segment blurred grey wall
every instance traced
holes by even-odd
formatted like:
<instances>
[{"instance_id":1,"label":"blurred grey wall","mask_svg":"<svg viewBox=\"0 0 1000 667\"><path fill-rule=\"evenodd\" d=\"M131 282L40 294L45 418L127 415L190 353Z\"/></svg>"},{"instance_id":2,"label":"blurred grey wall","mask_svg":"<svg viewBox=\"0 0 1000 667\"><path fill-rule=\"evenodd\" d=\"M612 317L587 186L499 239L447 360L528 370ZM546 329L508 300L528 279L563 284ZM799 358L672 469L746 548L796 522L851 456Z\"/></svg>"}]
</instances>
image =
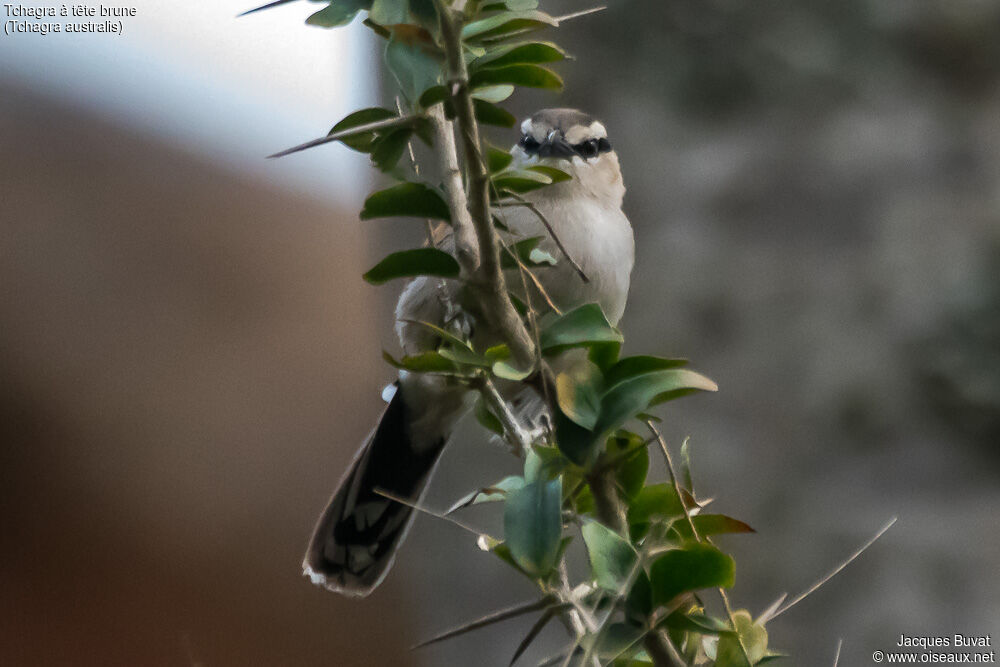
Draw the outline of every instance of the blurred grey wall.
<instances>
[{"instance_id":1,"label":"blurred grey wall","mask_svg":"<svg viewBox=\"0 0 1000 667\"><path fill-rule=\"evenodd\" d=\"M791 653L793 665L831 664L837 637L844 637L843 665L863 665L901 633L1000 632L1000 538L996 529L1000 503L1000 45L1000 4L968 1L823 1L636 0L566 25L564 43L579 58L566 67L567 92L558 103L587 109L606 121L629 185L625 204L636 229L638 254L630 305L623 324L630 351L686 356L721 385L718 395L675 404L665 411L673 443L691 434L700 492L717 498L717 507L749 521L760 534L727 540L738 558L735 603L759 613L779 592L797 593L844 558L894 514L901 520L869 553L772 626L772 644ZM540 95L524 106L550 102Z\"/></svg>"}]
</instances>

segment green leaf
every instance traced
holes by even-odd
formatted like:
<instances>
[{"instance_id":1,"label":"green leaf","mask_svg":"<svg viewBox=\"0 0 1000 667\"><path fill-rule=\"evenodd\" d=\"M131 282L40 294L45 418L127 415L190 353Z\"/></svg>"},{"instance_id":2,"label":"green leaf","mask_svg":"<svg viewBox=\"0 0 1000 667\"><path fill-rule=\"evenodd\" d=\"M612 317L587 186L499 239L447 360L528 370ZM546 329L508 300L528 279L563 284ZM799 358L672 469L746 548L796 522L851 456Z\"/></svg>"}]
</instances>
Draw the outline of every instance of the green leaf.
<instances>
[{"instance_id":1,"label":"green leaf","mask_svg":"<svg viewBox=\"0 0 1000 667\"><path fill-rule=\"evenodd\" d=\"M694 490L690 449L690 438L685 438L680 448L681 464L681 480L685 488L693 494Z\"/></svg>"},{"instance_id":2,"label":"green leaf","mask_svg":"<svg viewBox=\"0 0 1000 667\"><path fill-rule=\"evenodd\" d=\"M476 71L471 75L469 85L473 88L504 84L559 91L563 88L563 81L557 74L548 69L537 65L525 64L493 68L487 68Z\"/></svg>"},{"instance_id":3,"label":"green leaf","mask_svg":"<svg viewBox=\"0 0 1000 667\"><path fill-rule=\"evenodd\" d=\"M372 107L353 112L334 125L328 134L332 134L355 127L396 117L396 113L387 109L376 107ZM374 142L377 136L376 132L366 132L340 139L341 143L359 152L370 153Z\"/></svg>"},{"instance_id":4,"label":"green leaf","mask_svg":"<svg viewBox=\"0 0 1000 667\"><path fill-rule=\"evenodd\" d=\"M573 365L569 370L558 374L555 381L558 405L563 414L580 426L591 430L596 423L600 414L601 405L600 398L603 385L603 379L599 370L595 365L588 361Z\"/></svg>"},{"instance_id":5,"label":"green leaf","mask_svg":"<svg viewBox=\"0 0 1000 667\"><path fill-rule=\"evenodd\" d=\"M595 438L593 432L577 424L559 411L554 418L556 441L560 450L571 461L581 467L589 467L594 461L598 452L599 441Z\"/></svg>"},{"instance_id":6,"label":"green leaf","mask_svg":"<svg viewBox=\"0 0 1000 667\"><path fill-rule=\"evenodd\" d=\"M719 514L699 514L691 517L698 534L702 537L722 534L751 533L757 532L751 526L734 518ZM686 521L677 521L672 528L684 539L694 539L690 527Z\"/></svg>"},{"instance_id":7,"label":"green leaf","mask_svg":"<svg viewBox=\"0 0 1000 667\"><path fill-rule=\"evenodd\" d=\"M490 125L507 128L513 128L517 121L516 117L504 109L484 100L473 99L474 109L476 118L480 123Z\"/></svg>"},{"instance_id":8,"label":"green leaf","mask_svg":"<svg viewBox=\"0 0 1000 667\"><path fill-rule=\"evenodd\" d=\"M469 94L475 99L493 103L499 103L509 98L513 93L516 88L512 85L504 85L485 86L474 90Z\"/></svg>"},{"instance_id":9,"label":"green leaf","mask_svg":"<svg viewBox=\"0 0 1000 667\"><path fill-rule=\"evenodd\" d=\"M421 95L419 99L419 105L425 109L429 108L448 99L449 95L446 87L442 85L435 85L425 90Z\"/></svg>"},{"instance_id":10,"label":"green leaf","mask_svg":"<svg viewBox=\"0 0 1000 667\"><path fill-rule=\"evenodd\" d=\"M606 378L609 387L636 376L657 371L678 368L686 365L688 361L681 359L669 359L652 356L634 356L621 359L607 371Z\"/></svg>"},{"instance_id":11,"label":"green leaf","mask_svg":"<svg viewBox=\"0 0 1000 667\"><path fill-rule=\"evenodd\" d=\"M526 168L529 170L547 176L552 184L567 181L572 179L572 177L569 173L557 168L545 165L537 165Z\"/></svg>"},{"instance_id":12,"label":"green leaf","mask_svg":"<svg viewBox=\"0 0 1000 667\"><path fill-rule=\"evenodd\" d=\"M583 485L581 489L577 494L575 500L575 506L578 513L584 515L593 515L595 508L595 504L593 496L589 486Z\"/></svg>"},{"instance_id":13,"label":"green leaf","mask_svg":"<svg viewBox=\"0 0 1000 667\"><path fill-rule=\"evenodd\" d=\"M401 359L397 360L387 353L383 351L383 359L396 368L413 372L422 372L455 374L458 370L453 362L434 351L430 351L411 356L405 356Z\"/></svg>"},{"instance_id":14,"label":"green leaf","mask_svg":"<svg viewBox=\"0 0 1000 667\"><path fill-rule=\"evenodd\" d=\"M542 241L544 237L539 236L525 239L503 248L501 252L501 266L505 269L515 269L518 265L515 256L523 263L529 266L555 265L556 261L550 254L537 248L538 244Z\"/></svg>"},{"instance_id":15,"label":"green leaf","mask_svg":"<svg viewBox=\"0 0 1000 667\"><path fill-rule=\"evenodd\" d=\"M386 45L385 54L385 61L388 68L393 75L406 99L412 102L416 102L426 90L440 83L442 65L440 60L415 44L410 44L392 38Z\"/></svg>"},{"instance_id":16,"label":"green leaf","mask_svg":"<svg viewBox=\"0 0 1000 667\"><path fill-rule=\"evenodd\" d=\"M612 341L611 343L601 343L590 346L588 353L588 359L594 363L606 373L618 360L621 344Z\"/></svg>"},{"instance_id":17,"label":"green leaf","mask_svg":"<svg viewBox=\"0 0 1000 667\"><path fill-rule=\"evenodd\" d=\"M411 13L421 25L433 32L438 30L438 16L435 4L435 0L409 0L410 8Z\"/></svg>"},{"instance_id":18,"label":"green leaf","mask_svg":"<svg viewBox=\"0 0 1000 667\"><path fill-rule=\"evenodd\" d=\"M434 127L432 121L427 118L418 118L414 120L413 128L414 132L424 143L426 146L433 148L434 144Z\"/></svg>"},{"instance_id":19,"label":"green leaf","mask_svg":"<svg viewBox=\"0 0 1000 667\"><path fill-rule=\"evenodd\" d=\"M514 11L528 10L537 8L539 3L538 0L506 0L505 4L508 9Z\"/></svg>"},{"instance_id":20,"label":"green leaf","mask_svg":"<svg viewBox=\"0 0 1000 667\"><path fill-rule=\"evenodd\" d=\"M557 478L551 482L535 481L507 494L504 515L505 542L510 549L512 557L519 566L536 577L545 577L555 565L559 550L562 527L561 522L561 479Z\"/></svg>"},{"instance_id":21,"label":"green leaf","mask_svg":"<svg viewBox=\"0 0 1000 667\"><path fill-rule=\"evenodd\" d=\"M508 476L495 484L472 492L455 502L445 514L450 514L460 509L474 505L485 503L502 501L509 492L522 488L525 483L524 478L517 476Z\"/></svg>"},{"instance_id":22,"label":"green leaf","mask_svg":"<svg viewBox=\"0 0 1000 667\"><path fill-rule=\"evenodd\" d=\"M735 565L732 558L709 544L691 544L683 548L669 550L654 561L650 567L650 579L654 606L668 605L678 594L716 587L728 588L733 585Z\"/></svg>"},{"instance_id":23,"label":"green leaf","mask_svg":"<svg viewBox=\"0 0 1000 667\"><path fill-rule=\"evenodd\" d=\"M375 140L372 150L371 158L375 167L384 172L392 171L403 154L413 134L413 130L409 128L400 128L391 131Z\"/></svg>"},{"instance_id":24,"label":"green leaf","mask_svg":"<svg viewBox=\"0 0 1000 667\"><path fill-rule=\"evenodd\" d=\"M768 636L764 627L754 623L750 613L745 610L738 610L732 613L735 626L731 631L721 635L716 648L716 667L748 667L759 664L767 652ZM746 657L750 658L750 664L747 663ZM739 645L742 638L742 647ZM744 656L744 647L747 652Z\"/></svg>"},{"instance_id":25,"label":"green leaf","mask_svg":"<svg viewBox=\"0 0 1000 667\"><path fill-rule=\"evenodd\" d=\"M601 416L593 431L599 434L604 434L620 427L633 416L653 405L696 391L717 391L717 385L706 377L687 369L669 369L640 375L618 383L610 388L602 398L602 409Z\"/></svg>"},{"instance_id":26,"label":"green leaf","mask_svg":"<svg viewBox=\"0 0 1000 667\"><path fill-rule=\"evenodd\" d=\"M601 659L601 664L608 664L607 661L634 652L641 647L641 640L647 631L640 626L618 622L610 624L600 636L596 648L596 653ZM637 663L629 661L633 664L647 665L652 663L645 662ZM620 665L621 661L616 661L614 665Z\"/></svg>"},{"instance_id":27,"label":"green leaf","mask_svg":"<svg viewBox=\"0 0 1000 667\"><path fill-rule=\"evenodd\" d=\"M461 35L463 40L476 41L524 30L535 30L558 25L558 21L548 14L538 11L507 11L468 23L462 29Z\"/></svg>"},{"instance_id":28,"label":"green leaf","mask_svg":"<svg viewBox=\"0 0 1000 667\"><path fill-rule=\"evenodd\" d=\"M369 19L376 23L384 26L409 23L409 4L408 0L373 0L369 14Z\"/></svg>"},{"instance_id":29,"label":"green leaf","mask_svg":"<svg viewBox=\"0 0 1000 667\"><path fill-rule=\"evenodd\" d=\"M527 42L517 44L505 45L490 49L484 55L472 62L470 66L474 69L502 67L517 64L539 64L559 61L565 59L565 52L553 43L547 42Z\"/></svg>"},{"instance_id":30,"label":"green leaf","mask_svg":"<svg viewBox=\"0 0 1000 667\"><path fill-rule=\"evenodd\" d=\"M626 616L645 623L653 608L651 584L648 576L645 571L640 571L635 580L626 598L625 604Z\"/></svg>"},{"instance_id":31,"label":"green leaf","mask_svg":"<svg viewBox=\"0 0 1000 667\"><path fill-rule=\"evenodd\" d=\"M460 349L471 354L475 354L473 348L469 342L450 332L443 328L429 322L418 320L408 320L412 323L423 327L433 332L440 337L442 344L450 345L452 349ZM477 361L483 361L480 357L476 356Z\"/></svg>"},{"instance_id":32,"label":"green leaf","mask_svg":"<svg viewBox=\"0 0 1000 667\"><path fill-rule=\"evenodd\" d=\"M359 217L363 220L388 217L414 217L438 219L450 222L450 212L444 199L434 188L420 183L406 182L374 193L367 198Z\"/></svg>"},{"instance_id":33,"label":"green leaf","mask_svg":"<svg viewBox=\"0 0 1000 667\"><path fill-rule=\"evenodd\" d=\"M512 362L506 360L502 360L494 363L492 367L492 371L495 376L502 379L519 382L530 376L533 372L532 368L525 369L521 369L515 366Z\"/></svg>"},{"instance_id":34,"label":"green leaf","mask_svg":"<svg viewBox=\"0 0 1000 667\"><path fill-rule=\"evenodd\" d=\"M491 552L503 561L519 572L531 578L535 576L523 569L515 560L508 545L487 535L481 535L478 540L478 545L481 550Z\"/></svg>"},{"instance_id":35,"label":"green leaf","mask_svg":"<svg viewBox=\"0 0 1000 667\"><path fill-rule=\"evenodd\" d=\"M360 10L367 9L372 6L372 0L333 0L327 7L316 12L306 19L306 24L327 28L339 27L349 24Z\"/></svg>"},{"instance_id":36,"label":"green leaf","mask_svg":"<svg viewBox=\"0 0 1000 667\"><path fill-rule=\"evenodd\" d=\"M438 249L427 247L392 253L363 275L364 280L372 284L379 285L393 279L426 275L444 277L458 277L460 269L457 261L448 253Z\"/></svg>"},{"instance_id":37,"label":"green leaf","mask_svg":"<svg viewBox=\"0 0 1000 667\"><path fill-rule=\"evenodd\" d=\"M613 457L624 456L615 466L615 474L619 485L627 498L632 499L643 489L648 472L649 464L649 455L645 440L636 434L625 431L619 431L608 440L608 454Z\"/></svg>"},{"instance_id":38,"label":"green leaf","mask_svg":"<svg viewBox=\"0 0 1000 667\"><path fill-rule=\"evenodd\" d=\"M525 460L524 473L525 479L530 482L541 481L548 481L553 479L565 469L567 462L557 447L541 445L535 445L528 453Z\"/></svg>"},{"instance_id":39,"label":"green leaf","mask_svg":"<svg viewBox=\"0 0 1000 667\"><path fill-rule=\"evenodd\" d=\"M487 163L490 173L494 173L502 171L508 167L513 160L513 156L507 151L491 146L487 147Z\"/></svg>"},{"instance_id":40,"label":"green leaf","mask_svg":"<svg viewBox=\"0 0 1000 667\"><path fill-rule=\"evenodd\" d=\"M504 431L502 424L498 418L493 413L486 404L481 395L476 402L474 413L477 420L484 428L499 436L503 437Z\"/></svg>"},{"instance_id":41,"label":"green leaf","mask_svg":"<svg viewBox=\"0 0 1000 667\"><path fill-rule=\"evenodd\" d=\"M544 187L551 183L523 177L504 175L493 179L494 186L499 192L502 195L513 193L518 194L524 194Z\"/></svg>"},{"instance_id":42,"label":"green leaf","mask_svg":"<svg viewBox=\"0 0 1000 667\"><path fill-rule=\"evenodd\" d=\"M587 548L593 574L598 586L604 589L617 592L627 584L636 566L638 556L631 544L613 531L596 521L589 521L582 526L582 534Z\"/></svg>"},{"instance_id":43,"label":"green leaf","mask_svg":"<svg viewBox=\"0 0 1000 667\"><path fill-rule=\"evenodd\" d=\"M611 326L598 304L594 303L581 306L550 321L543 329L540 336L541 347L545 354L552 355L574 347L587 347L597 343L622 343L623 338L620 332Z\"/></svg>"},{"instance_id":44,"label":"green leaf","mask_svg":"<svg viewBox=\"0 0 1000 667\"><path fill-rule=\"evenodd\" d=\"M666 484L657 484L642 488L629 505L627 513L627 519L630 526L630 532L632 540L637 540L647 533L651 520L655 518L670 519L675 519L684 515L684 509L672 485Z\"/></svg>"},{"instance_id":45,"label":"green leaf","mask_svg":"<svg viewBox=\"0 0 1000 667\"><path fill-rule=\"evenodd\" d=\"M706 635L717 635L730 629L728 624L715 618L696 611L685 613L679 610L672 613L666 617L663 622L669 628Z\"/></svg>"},{"instance_id":46,"label":"green leaf","mask_svg":"<svg viewBox=\"0 0 1000 667\"><path fill-rule=\"evenodd\" d=\"M450 346L444 345L437 350L443 356L455 362L461 366L472 366L482 368L489 368L490 364L483 356L476 353L464 345L456 346Z\"/></svg>"},{"instance_id":47,"label":"green leaf","mask_svg":"<svg viewBox=\"0 0 1000 667\"><path fill-rule=\"evenodd\" d=\"M545 175L535 171L526 169L511 169L492 176L492 183L497 190L521 194L541 188L551 184L553 180Z\"/></svg>"},{"instance_id":48,"label":"green leaf","mask_svg":"<svg viewBox=\"0 0 1000 667\"><path fill-rule=\"evenodd\" d=\"M548 252L538 248L534 248L530 252L526 263L532 266L540 266L544 265L555 266L557 263L556 259Z\"/></svg>"},{"instance_id":49,"label":"green leaf","mask_svg":"<svg viewBox=\"0 0 1000 667\"><path fill-rule=\"evenodd\" d=\"M510 358L510 348L505 344L498 344L487 349L484 356L491 362L501 361Z\"/></svg>"}]
</instances>

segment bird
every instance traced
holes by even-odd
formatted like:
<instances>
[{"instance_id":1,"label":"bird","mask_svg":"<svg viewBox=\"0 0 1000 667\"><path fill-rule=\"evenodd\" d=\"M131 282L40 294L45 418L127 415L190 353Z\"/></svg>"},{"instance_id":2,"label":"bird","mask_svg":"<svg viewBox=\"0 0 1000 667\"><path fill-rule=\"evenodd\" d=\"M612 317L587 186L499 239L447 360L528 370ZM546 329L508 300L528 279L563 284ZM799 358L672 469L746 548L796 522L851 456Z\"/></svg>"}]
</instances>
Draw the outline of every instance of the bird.
<instances>
[{"instance_id":1,"label":"bird","mask_svg":"<svg viewBox=\"0 0 1000 667\"><path fill-rule=\"evenodd\" d=\"M575 109L553 108L538 111L520 123L521 136L510 152L512 169L546 165L567 172L572 178L523 195L525 205L497 208L496 214L506 228L504 236L509 239L543 237L538 247L558 260L535 272L550 305L562 312L589 303L599 303L610 323L616 325L624 312L634 260L633 229L622 208L625 191L619 160L611 145L605 126L591 115ZM469 388L441 376L400 371L399 378L382 393L388 403L379 421L364 442L317 521L303 563L303 573L316 585L349 596L366 597L385 579L413 519L413 504L418 504L455 424L471 407ZM402 292L395 311L395 329L404 352L411 355L439 348L441 337L424 322L447 328L457 321L478 347L500 342L482 318L475 317L475 304L468 303L459 281L421 275L409 282ZM445 239L441 247L451 250L450 239ZM519 281L507 278L512 291ZM408 500L405 505L386 496Z\"/></svg>"}]
</instances>

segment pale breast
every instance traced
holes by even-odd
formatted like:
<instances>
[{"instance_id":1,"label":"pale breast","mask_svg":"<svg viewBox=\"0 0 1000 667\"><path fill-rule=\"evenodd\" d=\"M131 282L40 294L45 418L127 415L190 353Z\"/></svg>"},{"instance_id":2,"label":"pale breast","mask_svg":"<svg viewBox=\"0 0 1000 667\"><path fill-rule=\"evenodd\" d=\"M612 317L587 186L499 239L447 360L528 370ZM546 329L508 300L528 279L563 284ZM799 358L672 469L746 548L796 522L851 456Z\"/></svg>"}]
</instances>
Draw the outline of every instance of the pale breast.
<instances>
[{"instance_id":1,"label":"pale breast","mask_svg":"<svg viewBox=\"0 0 1000 667\"><path fill-rule=\"evenodd\" d=\"M510 229L523 237L543 236L539 247L557 259L556 266L536 269L535 274L556 305L563 310L590 302L599 303L613 324L620 319L624 311L634 259L634 241L631 225L621 209L603 206L591 197L538 198L535 203L538 210L549 222L567 252L586 274L589 281L585 283L562 254L535 213L526 207L504 208L501 218ZM511 276L511 283L517 285L518 277Z\"/></svg>"}]
</instances>

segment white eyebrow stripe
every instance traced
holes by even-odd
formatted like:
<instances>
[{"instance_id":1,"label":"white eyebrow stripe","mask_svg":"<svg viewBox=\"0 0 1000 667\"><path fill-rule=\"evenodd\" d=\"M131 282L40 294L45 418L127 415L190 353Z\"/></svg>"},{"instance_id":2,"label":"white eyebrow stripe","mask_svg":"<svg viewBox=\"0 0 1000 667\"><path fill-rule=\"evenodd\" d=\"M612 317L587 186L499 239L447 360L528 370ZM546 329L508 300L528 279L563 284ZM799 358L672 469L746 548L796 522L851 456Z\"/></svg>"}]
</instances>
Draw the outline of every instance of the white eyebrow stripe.
<instances>
[{"instance_id":1,"label":"white eyebrow stripe","mask_svg":"<svg viewBox=\"0 0 1000 667\"><path fill-rule=\"evenodd\" d=\"M607 132L604 126L599 122L595 121L588 126L577 125L571 128L565 135L567 142L572 145L576 145L591 139L601 139L607 137Z\"/></svg>"}]
</instances>

